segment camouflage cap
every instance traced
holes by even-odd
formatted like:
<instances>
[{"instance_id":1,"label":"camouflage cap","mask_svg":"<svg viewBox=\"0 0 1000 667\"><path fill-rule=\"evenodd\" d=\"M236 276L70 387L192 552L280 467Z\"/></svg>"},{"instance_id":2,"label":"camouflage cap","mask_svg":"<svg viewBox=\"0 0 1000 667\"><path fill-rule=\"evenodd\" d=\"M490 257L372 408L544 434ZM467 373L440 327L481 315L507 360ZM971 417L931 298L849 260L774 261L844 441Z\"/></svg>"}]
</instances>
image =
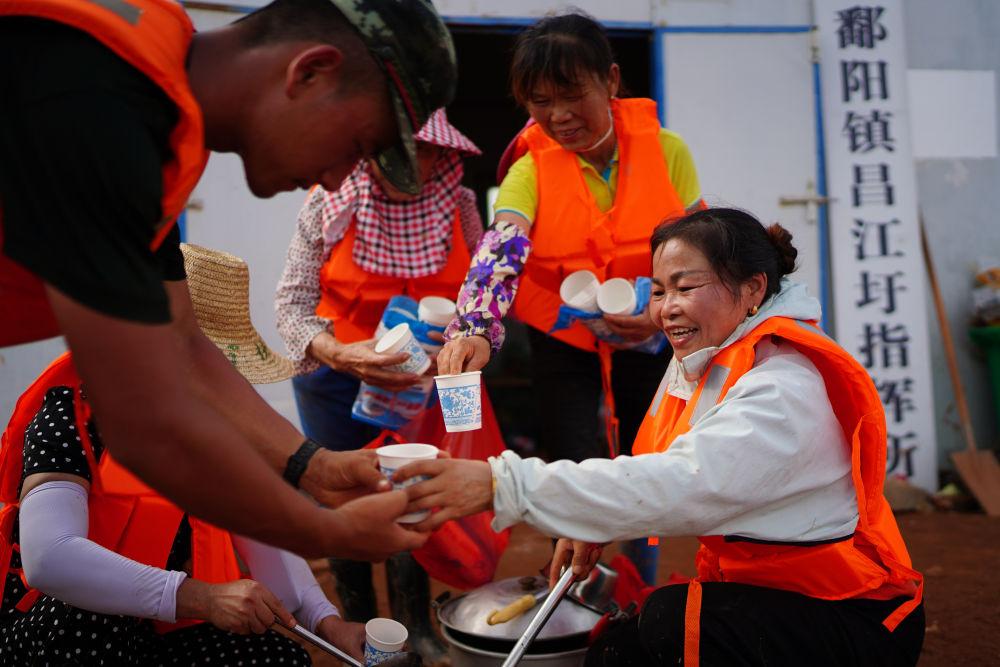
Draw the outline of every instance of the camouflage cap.
<instances>
[{"instance_id":1,"label":"camouflage cap","mask_svg":"<svg viewBox=\"0 0 1000 667\"><path fill-rule=\"evenodd\" d=\"M377 155L379 167L391 183L401 191L416 195L420 191L414 136L435 110L450 103L455 94L457 69L454 46L449 32L429 0L330 0L357 30L386 76L399 130L399 142Z\"/></svg>"}]
</instances>

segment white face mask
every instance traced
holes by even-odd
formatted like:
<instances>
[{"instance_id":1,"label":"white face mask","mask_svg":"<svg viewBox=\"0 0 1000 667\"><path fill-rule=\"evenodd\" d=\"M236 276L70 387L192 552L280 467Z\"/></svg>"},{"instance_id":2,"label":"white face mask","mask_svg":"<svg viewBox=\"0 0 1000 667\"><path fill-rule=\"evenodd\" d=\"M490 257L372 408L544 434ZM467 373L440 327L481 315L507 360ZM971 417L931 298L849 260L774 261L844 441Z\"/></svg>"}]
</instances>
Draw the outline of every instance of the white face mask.
<instances>
[{"instance_id":1,"label":"white face mask","mask_svg":"<svg viewBox=\"0 0 1000 667\"><path fill-rule=\"evenodd\" d=\"M584 153L592 151L602 144L613 134L614 128L613 118L610 106L608 108L609 126L605 134L589 147L578 152Z\"/></svg>"}]
</instances>

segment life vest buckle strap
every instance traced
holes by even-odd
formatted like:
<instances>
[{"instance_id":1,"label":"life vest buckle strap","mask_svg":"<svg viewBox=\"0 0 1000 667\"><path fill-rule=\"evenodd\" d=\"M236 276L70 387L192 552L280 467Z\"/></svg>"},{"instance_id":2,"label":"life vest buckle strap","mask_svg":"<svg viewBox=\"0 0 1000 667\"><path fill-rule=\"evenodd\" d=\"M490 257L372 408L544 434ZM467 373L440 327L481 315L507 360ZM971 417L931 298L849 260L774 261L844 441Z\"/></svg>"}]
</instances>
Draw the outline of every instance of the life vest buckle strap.
<instances>
[{"instance_id":1,"label":"life vest buckle strap","mask_svg":"<svg viewBox=\"0 0 1000 667\"><path fill-rule=\"evenodd\" d=\"M702 590L701 583L696 579L692 579L689 583L685 609L684 626L684 645L683 666L688 667L698 667L700 656L700 620L702 597Z\"/></svg>"},{"instance_id":2,"label":"life vest buckle strap","mask_svg":"<svg viewBox=\"0 0 1000 667\"><path fill-rule=\"evenodd\" d=\"M610 458L615 458L620 452L619 425L612 388L612 349L608 343L598 340L598 353L604 399L606 410L606 436L608 441L609 453Z\"/></svg>"},{"instance_id":3,"label":"life vest buckle strap","mask_svg":"<svg viewBox=\"0 0 1000 667\"><path fill-rule=\"evenodd\" d=\"M20 579L23 585L26 589L26 592L14 607L22 613L27 613L34 605L41 593L41 591L30 586L24 573L23 568L10 568L9 572L16 574Z\"/></svg>"}]
</instances>

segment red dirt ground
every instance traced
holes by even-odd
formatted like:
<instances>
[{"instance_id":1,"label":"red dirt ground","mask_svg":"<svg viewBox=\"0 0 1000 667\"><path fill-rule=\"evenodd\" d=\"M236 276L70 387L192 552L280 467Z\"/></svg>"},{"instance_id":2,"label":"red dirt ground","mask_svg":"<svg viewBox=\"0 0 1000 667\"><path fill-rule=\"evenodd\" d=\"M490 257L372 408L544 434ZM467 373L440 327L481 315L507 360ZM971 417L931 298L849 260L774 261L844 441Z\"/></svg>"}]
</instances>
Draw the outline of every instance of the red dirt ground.
<instances>
[{"instance_id":1,"label":"red dirt ground","mask_svg":"<svg viewBox=\"0 0 1000 667\"><path fill-rule=\"evenodd\" d=\"M898 519L916 568L926 575L925 589L927 632L920 665L926 667L1000 665L1000 545L1000 519L978 514L940 513L920 514L901 514ZM516 528L498 569L497 578L534 573L548 561L551 541L530 528L521 526ZM697 547L695 539L662 540L659 577L662 582L673 571L688 575L693 575L693 555ZM323 587L336 603L332 578L323 561L315 561L313 565ZM376 569L376 586L383 611L388 611L383 568L379 565ZM312 650L316 666L329 667L339 664L336 660ZM436 595L446 588L434 581L432 594ZM605 554L608 561L614 550L613 546Z\"/></svg>"}]
</instances>

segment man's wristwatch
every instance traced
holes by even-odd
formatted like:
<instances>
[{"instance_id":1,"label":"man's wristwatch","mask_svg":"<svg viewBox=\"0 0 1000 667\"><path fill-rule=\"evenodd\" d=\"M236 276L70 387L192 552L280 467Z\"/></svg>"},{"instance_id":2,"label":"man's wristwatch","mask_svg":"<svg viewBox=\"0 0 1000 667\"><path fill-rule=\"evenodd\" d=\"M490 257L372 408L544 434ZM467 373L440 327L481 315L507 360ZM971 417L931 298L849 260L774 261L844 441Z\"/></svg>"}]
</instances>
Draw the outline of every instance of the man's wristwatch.
<instances>
[{"instance_id":1,"label":"man's wristwatch","mask_svg":"<svg viewBox=\"0 0 1000 667\"><path fill-rule=\"evenodd\" d=\"M312 456L322 447L311 438L307 438L293 454L289 457L282 477L295 488L299 488L300 480L306 469Z\"/></svg>"}]
</instances>

